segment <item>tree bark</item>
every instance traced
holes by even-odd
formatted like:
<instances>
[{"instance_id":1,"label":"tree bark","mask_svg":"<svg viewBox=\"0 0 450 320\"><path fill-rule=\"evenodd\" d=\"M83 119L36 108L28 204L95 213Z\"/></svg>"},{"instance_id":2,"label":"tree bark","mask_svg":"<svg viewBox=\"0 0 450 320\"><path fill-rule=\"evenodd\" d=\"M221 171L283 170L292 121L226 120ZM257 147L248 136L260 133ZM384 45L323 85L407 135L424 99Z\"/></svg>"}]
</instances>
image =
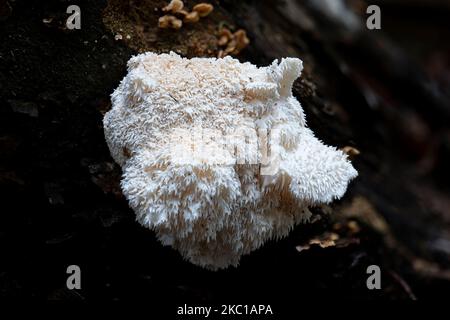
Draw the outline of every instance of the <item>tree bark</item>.
<instances>
[{"instance_id":1,"label":"tree bark","mask_svg":"<svg viewBox=\"0 0 450 320\"><path fill-rule=\"evenodd\" d=\"M213 13L199 22L176 30L160 30L156 24L166 1L150 0L81 1L81 30L68 30L65 25L67 1L10 1L2 0L0 7L0 189L4 199L0 221L0 250L3 254L0 270L1 296L36 297L48 299L118 299L143 298L178 301L224 302L230 297L260 301L291 300L293 296L372 299L411 299L439 297L439 289L450 289L450 218L448 188L450 149L450 132L448 126L450 115L449 73L448 44L430 41L412 45L402 33L402 27L411 21L396 21L398 7L414 16L418 11L440 12L436 21L420 20L420 24L410 32L419 34L422 40L437 32L448 40L448 7L438 1L380 2L383 7L383 31L370 31L365 28L365 1L352 1L345 11L331 12L325 1L210 1L215 7ZM298 227L285 239L267 245L243 259L239 268L212 273L191 265L169 248L162 247L151 232L138 225L120 190L120 169L111 158L103 137L102 118L110 106L109 96L126 73L126 62L133 54L146 51L166 52L173 50L185 56L218 56L217 30L224 25L233 30L245 29L251 42L236 58L265 66L279 57L294 56L304 60L305 72L294 86L294 94L301 101L309 125L325 143L341 147L351 146L361 152L351 160L360 173L343 199L331 205L312 208L313 222ZM66 267L74 263L80 265L84 278L82 291L70 291L65 287ZM383 274L382 290L370 291L366 286L368 265L379 265ZM360 24L349 25L348 14ZM195 1L185 1L191 7Z\"/></svg>"}]
</instances>

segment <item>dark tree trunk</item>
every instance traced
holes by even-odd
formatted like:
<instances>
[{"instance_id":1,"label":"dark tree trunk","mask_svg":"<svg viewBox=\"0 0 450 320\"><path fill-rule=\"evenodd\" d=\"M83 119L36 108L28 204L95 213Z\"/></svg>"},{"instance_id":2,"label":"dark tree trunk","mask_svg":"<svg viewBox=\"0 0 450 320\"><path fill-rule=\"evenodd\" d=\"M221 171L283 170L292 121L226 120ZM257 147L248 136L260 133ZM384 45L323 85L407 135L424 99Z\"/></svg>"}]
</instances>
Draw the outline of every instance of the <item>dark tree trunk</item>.
<instances>
[{"instance_id":1,"label":"dark tree trunk","mask_svg":"<svg viewBox=\"0 0 450 320\"><path fill-rule=\"evenodd\" d=\"M449 44L449 8L444 1L377 1L382 9L383 30L369 31L365 26L365 1L348 1L347 11L331 12L324 1L213 1L215 12L198 23L178 30L160 30L156 25L165 1L140 0L80 1L82 30L68 30L65 26L67 1L3 1L0 6L0 188L3 200L0 218L0 296L29 296L47 299L107 299L154 298L179 302L223 303L231 296L236 299L254 299L258 304L301 297L382 298L407 299L439 297L439 289L450 289L450 200L448 187L450 150L450 75ZM216 56L219 51L216 31L224 25L232 29L245 29L251 42L237 57L262 66L284 56L295 56L304 60L305 72L295 85L295 94L304 107L309 125L324 142L340 147L354 147L361 153L352 160L359 173L343 199L331 205L311 209L314 214L313 222L296 228L286 239L266 245L256 252L243 258L240 267L213 273L186 263L175 251L159 245L152 232L138 225L120 190L120 169L111 158L103 137L102 118L110 106L109 96L125 74L127 60L134 54L145 51L167 52L173 50L185 56ZM66 290L66 267L72 264L78 264L83 271L83 288L79 291ZM371 291L366 288L367 266L379 265L383 275L382 289ZM184 1L189 7L196 2Z\"/></svg>"}]
</instances>

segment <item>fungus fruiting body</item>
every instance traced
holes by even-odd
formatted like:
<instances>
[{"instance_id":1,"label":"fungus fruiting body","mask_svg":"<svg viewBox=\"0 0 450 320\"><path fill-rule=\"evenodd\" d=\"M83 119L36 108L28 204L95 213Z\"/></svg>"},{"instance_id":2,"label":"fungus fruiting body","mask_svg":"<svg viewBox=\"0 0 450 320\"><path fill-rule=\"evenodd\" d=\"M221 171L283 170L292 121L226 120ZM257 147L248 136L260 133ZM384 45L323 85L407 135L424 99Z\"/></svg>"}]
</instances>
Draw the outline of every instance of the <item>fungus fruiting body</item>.
<instances>
[{"instance_id":1,"label":"fungus fruiting body","mask_svg":"<svg viewBox=\"0 0 450 320\"><path fill-rule=\"evenodd\" d=\"M184 5L183 1L179 0L172 0L168 5L162 8L162 12L170 13L172 14L167 14L159 18L158 23L159 28L166 29L166 28L179 29L182 27L183 23L194 23L198 22L202 18L208 16L214 9L213 5L206 3L200 3L194 6L191 12L184 10Z\"/></svg>"},{"instance_id":2,"label":"fungus fruiting body","mask_svg":"<svg viewBox=\"0 0 450 320\"><path fill-rule=\"evenodd\" d=\"M173 247L192 263L211 269L218 269L238 264L240 257L258 248L267 240L286 236L296 224L308 221L311 214L307 207L330 202L343 196L350 180L358 175L344 152L323 144L306 125L303 109L292 93L292 84L302 71L302 61L296 58L286 58L267 67L260 67L228 57L222 59L208 58L183 58L174 53L158 54L148 52L131 58L128 64L128 73L112 95L112 108L104 117L105 137L113 157L123 170L122 189L141 224L154 230L162 243Z\"/></svg>"}]
</instances>

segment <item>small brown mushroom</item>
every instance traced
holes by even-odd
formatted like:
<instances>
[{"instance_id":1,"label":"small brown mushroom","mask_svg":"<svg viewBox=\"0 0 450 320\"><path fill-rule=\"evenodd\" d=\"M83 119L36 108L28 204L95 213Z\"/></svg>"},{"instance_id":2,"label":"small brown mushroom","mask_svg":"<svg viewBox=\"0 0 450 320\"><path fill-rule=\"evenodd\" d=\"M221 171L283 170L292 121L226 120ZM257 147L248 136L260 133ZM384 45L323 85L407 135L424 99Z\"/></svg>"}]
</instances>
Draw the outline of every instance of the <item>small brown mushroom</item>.
<instances>
[{"instance_id":1,"label":"small brown mushroom","mask_svg":"<svg viewBox=\"0 0 450 320\"><path fill-rule=\"evenodd\" d=\"M224 51L225 50L219 50L218 55L217 53L217 58L224 58L226 55Z\"/></svg>"},{"instance_id":2,"label":"small brown mushroom","mask_svg":"<svg viewBox=\"0 0 450 320\"><path fill-rule=\"evenodd\" d=\"M172 28L176 29L180 29L182 26L182 21L180 19L176 19L172 21Z\"/></svg>"},{"instance_id":3,"label":"small brown mushroom","mask_svg":"<svg viewBox=\"0 0 450 320\"><path fill-rule=\"evenodd\" d=\"M224 35L220 37L217 43L220 46L224 46L228 43L229 39L229 38Z\"/></svg>"},{"instance_id":4,"label":"small brown mushroom","mask_svg":"<svg viewBox=\"0 0 450 320\"><path fill-rule=\"evenodd\" d=\"M352 158L359 155L360 153L361 152L357 149L353 147L349 146L346 146L342 148L341 151L345 153L351 158Z\"/></svg>"},{"instance_id":5,"label":"small brown mushroom","mask_svg":"<svg viewBox=\"0 0 450 320\"><path fill-rule=\"evenodd\" d=\"M222 28L219 32L219 36L218 45L221 46L225 46L233 37L233 35L230 30L226 28Z\"/></svg>"},{"instance_id":6,"label":"small brown mushroom","mask_svg":"<svg viewBox=\"0 0 450 320\"><path fill-rule=\"evenodd\" d=\"M236 47L237 44L235 39L231 39L233 40L229 41L225 50L225 53L228 54L229 54L235 51Z\"/></svg>"},{"instance_id":7,"label":"small brown mushroom","mask_svg":"<svg viewBox=\"0 0 450 320\"><path fill-rule=\"evenodd\" d=\"M175 13L183 9L184 6L183 1L179 0L171 0L171 2L165 7L161 9L165 12L170 12Z\"/></svg>"},{"instance_id":8,"label":"small brown mushroom","mask_svg":"<svg viewBox=\"0 0 450 320\"><path fill-rule=\"evenodd\" d=\"M200 17L197 11L192 11L185 16L183 20L186 23L194 23L199 21Z\"/></svg>"},{"instance_id":9,"label":"small brown mushroom","mask_svg":"<svg viewBox=\"0 0 450 320\"><path fill-rule=\"evenodd\" d=\"M219 34L221 36L225 36L229 39L231 39L233 36L232 32L227 28L226 29L225 27L220 29Z\"/></svg>"},{"instance_id":10,"label":"small brown mushroom","mask_svg":"<svg viewBox=\"0 0 450 320\"><path fill-rule=\"evenodd\" d=\"M182 25L182 21L174 16L170 15L165 15L161 17L160 17L158 21L158 24L159 28L167 28L180 29Z\"/></svg>"},{"instance_id":11,"label":"small brown mushroom","mask_svg":"<svg viewBox=\"0 0 450 320\"><path fill-rule=\"evenodd\" d=\"M199 3L193 7L193 11L199 12L198 13L200 17L205 17L210 14L213 10L214 9L213 5L206 3Z\"/></svg>"}]
</instances>

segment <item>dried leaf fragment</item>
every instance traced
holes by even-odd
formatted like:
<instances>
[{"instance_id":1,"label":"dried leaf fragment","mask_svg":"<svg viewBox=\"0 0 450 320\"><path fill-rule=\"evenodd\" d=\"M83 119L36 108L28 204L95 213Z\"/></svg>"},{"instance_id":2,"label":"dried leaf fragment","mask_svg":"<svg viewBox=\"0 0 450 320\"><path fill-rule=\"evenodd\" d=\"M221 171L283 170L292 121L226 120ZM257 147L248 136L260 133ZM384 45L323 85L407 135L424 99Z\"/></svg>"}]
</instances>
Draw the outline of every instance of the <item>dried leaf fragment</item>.
<instances>
[{"instance_id":1,"label":"dried leaf fragment","mask_svg":"<svg viewBox=\"0 0 450 320\"><path fill-rule=\"evenodd\" d=\"M187 23L194 23L199 21L200 17L197 11L193 11L189 13L184 17L183 21Z\"/></svg>"}]
</instances>

